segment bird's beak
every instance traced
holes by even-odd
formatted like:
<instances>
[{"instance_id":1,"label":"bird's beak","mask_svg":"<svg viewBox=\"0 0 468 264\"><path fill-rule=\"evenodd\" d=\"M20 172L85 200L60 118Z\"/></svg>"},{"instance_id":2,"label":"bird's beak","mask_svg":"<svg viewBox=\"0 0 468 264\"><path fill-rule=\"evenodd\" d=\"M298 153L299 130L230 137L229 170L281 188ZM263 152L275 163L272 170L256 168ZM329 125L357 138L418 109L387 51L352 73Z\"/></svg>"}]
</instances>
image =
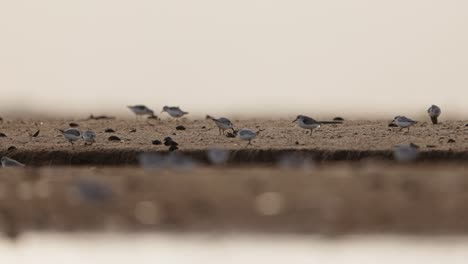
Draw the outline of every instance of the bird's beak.
<instances>
[{"instance_id":1,"label":"bird's beak","mask_svg":"<svg viewBox=\"0 0 468 264\"><path fill-rule=\"evenodd\" d=\"M293 121L292 122L292 123L296 122L298 119L297 118Z\"/></svg>"}]
</instances>

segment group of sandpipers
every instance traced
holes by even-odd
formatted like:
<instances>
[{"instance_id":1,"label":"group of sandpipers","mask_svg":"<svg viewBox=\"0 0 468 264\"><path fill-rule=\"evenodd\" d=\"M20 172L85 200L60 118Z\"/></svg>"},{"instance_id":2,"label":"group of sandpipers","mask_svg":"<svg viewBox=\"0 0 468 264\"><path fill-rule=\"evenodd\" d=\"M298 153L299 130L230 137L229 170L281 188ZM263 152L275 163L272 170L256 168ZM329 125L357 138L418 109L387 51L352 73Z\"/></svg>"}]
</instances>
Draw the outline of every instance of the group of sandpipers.
<instances>
[{"instance_id":1,"label":"group of sandpipers","mask_svg":"<svg viewBox=\"0 0 468 264\"><path fill-rule=\"evenodd\" d=\"M240 139L248 142L247 146L251 145L251 141L263 130L254 131L246 128L236 130L232 122L226 117L215 118L211 116L207 115L206 118L211 120L215 123L219 130L219 133L224 135L226 130L232 130L234 136L236 136ZM92 145L96 140L96 133L90 130L83 132L80 129L72 127L64 130L58 129L67 141L68 140L72 145L77 141L83 139L86 145ZM326 124L341 124L343 120L325 121L318 121L310 117L303 115L298 115L291 123L296 123L301 128L309 130L312 137L312 131ZM390 124L401 129L406 128L408 129L418 122L404 116L396 116ZM155 118L154 111L144 105L127 106L137 117L147 115ZM172 117L176 119L180 118L188 114L188 112L181 110L180 107L174 107L164 106L161 113L166 112ZM441 109L437 105L432 105L427 111L428 114L433 124L437 124L441 113ZM7 157L2 157L1 161L2 167L19 166L24 166L23 164Z\"/></svg>"}]
</instances>

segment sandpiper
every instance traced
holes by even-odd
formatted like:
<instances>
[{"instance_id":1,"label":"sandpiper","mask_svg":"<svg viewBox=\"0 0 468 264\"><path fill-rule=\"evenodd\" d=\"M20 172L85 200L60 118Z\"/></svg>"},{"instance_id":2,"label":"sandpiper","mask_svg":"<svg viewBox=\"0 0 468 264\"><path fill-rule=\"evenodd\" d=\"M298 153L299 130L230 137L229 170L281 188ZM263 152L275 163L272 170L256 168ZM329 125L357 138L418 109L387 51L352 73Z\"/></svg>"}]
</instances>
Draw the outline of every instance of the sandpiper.
<instances>
[{"instance_id":1,"label":"sandpiper","mask_svg":"<svg viewBox=\"0 0 468 264\"><path fill-rule=\"evenodd\" d=\"M403 128L407 128L409 133L409 127L417 123L417 121L412 120L404 116L396 116L392 122L390 123L393 123L397 125L400 129L401 131Z\"/></svg>"},{"instance_id":2,"label":"sandpiper","mask_svg":"<svg viewBox=\"0 0 468 264\"><path fill-rule=\"evenodd\" d=\"M248 143L246 146L252 145L251 144L251 140L252 140L257 136L260 131L255 132L251 130L245 128L237 131L234 131L238 136L241 140L248 141Z\"/></svg>"},{"instance_id":3,"label":"sandpiper","mask_svg":"<svg viewBox=\"0 0 468 264\"><path fill-rule=\"evenodd\" d=\"M427 111L427 112L429 115L433 124L437 124L438 122L438 117L439 117L441 113L441 109L437 106L436 105L432 105Z\"/></svg>"},{"instance_id":4,"label":"sandpiper","mask_svg":"<svg viewBox=\"0 0 468 264\"><path fill-rule=\"evenodd\" d=\"M184 111L183 111L178 107L174 107L164 106L162 111L161 112L161 113L166 112L172 117L177 119L189 113Z\"/></svg>"},{"instance_id":5,"label":"sandpiper","mask_svg":"<svg viewBox=\"0 0 468 264\"><path fill-rule=\"evenodd\" d=\"M66 139L72 144L72 148L75 140L76 141L82 138L82 134L80 130L76 128L70 128L65 130L59 129L57 129L61 132L65 139Z\"/></svg>"},{"instance_id":6,"label":"sandpiper","mask_svg":"<svg viewBox=\"0 0 468 264\"><path fill-rule=\"evenodd\" d=\"M25 167L25 165L13 159L6 157L2 157L1 159L1 163L3 168L10 167Z\"/></svg>"},{"instance_id":7,"label":"sandpiper","mask_svg":"<svg viewBox=\"0 0 468 264\"><path fill-rule=\"evenodd\" d=\"M95 141L96 136L95 132L94 132L90 130L89 130L85 132L84 132L82 137L83 137L84 142L85 140L85 145L91 145L96 142Z\"/></svg>"},{"instance_id":8,"label":"sandpiper","mask_svg":"<svg viewBox=\"0 0 468 264\"><path fill-rule=\"evenodd\" d=\"M291 122L293 123L297 122L297 123L301 128L310 130L310 136L312 136L312 133L314 129L320 128L322 124L340 124L343 122L339 121L318 121L310 117L302 115L298 115L294 121Z\"/></svg>"},{"instance_id":9,"label":"sandpiper","mask_svg":"<svg viewBox=\"0 0 468 264\"><path fill-rule=\"evenodd\" d=\"M144 105L136 105L132 106L127 106L134 114L135 112L136 117L145 115L154 116L154 111L150 109Z\"/></svg>"},{"instance_id":10,"label":"sandpiper","mask_svg":"<svg viewBox=\"0 0 468 264\"><path fill-rule=\"evenodd\" d=\"M215 122L215 123L219 129L219 135L223 134L224 135L225 130L230 129L234 130L232 122L227 118L223 117L217 118L217 119L208 115L205 117L208 119L210 119Z\"/></svg>"}]
</instances>

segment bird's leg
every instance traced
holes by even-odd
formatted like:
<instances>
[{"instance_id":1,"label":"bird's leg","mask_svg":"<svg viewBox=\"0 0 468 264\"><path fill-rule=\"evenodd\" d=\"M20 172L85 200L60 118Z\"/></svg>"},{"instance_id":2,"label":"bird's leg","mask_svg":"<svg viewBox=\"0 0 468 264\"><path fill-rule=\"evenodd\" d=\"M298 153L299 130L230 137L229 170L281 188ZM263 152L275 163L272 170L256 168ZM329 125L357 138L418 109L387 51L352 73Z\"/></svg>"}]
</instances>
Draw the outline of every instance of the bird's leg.
<instances>
[{"instance_id":1,"label":"bird's leg","mask_svg":"<svg viewBox=\"0 0 468 264\"><path fill-rule=\"evenodd\" d=\"M222 129L220 127L219 129L219 135L221 135L221 133Z\"/></svg>"},{"instance_id":2,"label":"bird's leg","mask_svg":"<svg viewBox=\"0 0 468 264\"><path fill-rule=\"evenodd\" d=\"M310 130L310 136L312 136L312 134L313 130L311 128Z\"/></svg>"},{"instance_id":3,"label":"bird's leg","mask_svg":"<svg viewBox=\"0 0 468 264\"><path fill-rule=\"evenodd\" d=\"M409 134L410 127L406 128L408 129L407 131Z\"/></svg>"}]
</instances>

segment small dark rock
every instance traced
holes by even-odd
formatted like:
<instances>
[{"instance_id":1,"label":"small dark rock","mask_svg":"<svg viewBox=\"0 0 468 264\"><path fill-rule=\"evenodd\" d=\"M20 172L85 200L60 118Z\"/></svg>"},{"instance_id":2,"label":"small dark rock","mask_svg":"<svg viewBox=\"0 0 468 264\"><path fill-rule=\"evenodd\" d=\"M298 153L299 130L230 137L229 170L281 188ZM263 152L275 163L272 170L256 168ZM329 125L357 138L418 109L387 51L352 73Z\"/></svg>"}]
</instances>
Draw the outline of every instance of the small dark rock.
<instances>
[{"instance_id":1,"label":"small dark rock","mask_svg":"<svg viewBox=\"0 0 468 264\"><path fill-rule=\"evenodd\" d=\"M206 129L206 126L203 126L200 128L205 129Z\"/></svg>"},{"instance_id":2,"label":"small dark rock","mask_svg":"<svg viewBox=\"0 0 468 264\"><path fill-rule=\"evenodd\" d=\"M39 135L40 131L41 130L37 130L33 135L32 133L32 137L37 137Z\"/></svg>"},{"instance_id":3,"label":"small dark rock","mask_svg":"<svg viewBox=\"0 0 468 264\"><path fill-rule=\"evenodd\" d=\"M299 145L299 142L297 141L294 143L297 145Z\"/></svg>"},{"instance_id":4,"label":"small dark rock","mask_svg":"<svg viewBox=\"0 0 468 264\"><path fill-rule=\"evenodd\" d=\"M111 136L107 139L110 141L114 141L114 142L118 141L122 141L121 140L119 137L112 135L114 136Z\"/></svg>"},{"instance_id":5,"label":"small dark rock","mask_svg":"<svg viewBox=\"0 0 468 264\"><path fill-rule=\"evenodd\" d=\"M133 129L130 130L131 133L133 133L137 131L134 127Z\"/></svg>"},{"instance_id":6,"label":"small dark rock","mask_svg":"<svg viewBox=\"0 0 468 264\"><path fill-rule=\"evenodd\" d=\"M344 118L340 117L336 117L332 119L334 120L332 121L344 121Z\"/></svg>"},{"instance_id":7,"label":"small dark rock","mask_svg":"<svg viewBox=\"0 0 468 264\"><path fill-rule=\"evenodd\" d=\"M180 125L176 127L176 130L186 130L186 128L184 126Z\"/></svg>"},{"instance_id":8,"label":"small dark rock","mask_svg":"<svg viewBox=\"0 0 468 264\"><path fill-rule=\"evenodd\" d=\"M71 122L73 123L69 123L69 126L72 127L77 127L80 125L76 123Z\"/></svg>"},{"instance_id":9,"label":"small dark rock","mask_svg":"<svg viewBox=\"0 0 468 264\"><path fill-rule=\"evenodd\" d=\"M228 132L224 135L226 135L226 137L231 138L235 138L236 137L235 134L231 133L232 132Z\"/></svg>"},{"instance_id":10,"label":"small dark rock","mask_svg":"<svg viewBox=\"0 0 468 264\"><path fill-rule=\"evenodd\" d=\"M18 149L14 146L10 146L10 148L9 146L7 150L10 151Z\"/></svg>"},{"instance_id":11,"label":"small dark rock","mask_svg":"<svg viewBox=\"0 0 468 264\"><path fill-rule=\"evenodd\" d=\"M435 145L426 145L427 148L434 148L437 146Z\"/></svg>"},{"instance_id":12,"label":"small dark rock","mask_svg":"<svg viewBox=\"0 0 468 264\"><path fill-rule=\"evenodd\" d=\"M468 127L468 124L465 124L465 127Z\"/></svg>"},{"instance_id":13,"label":"small dark rock","mask_svg":"<svg viewBox=\"0 0 468 264\"><path fill-rule=\"evenodd\" d=\"M107 128L107 130L106 128L104 132L107 133L116 133L114 132L116 131L111 128Z\"/></svg>"},{"instance_id":14,"label":"small dark rock","mask_svg":"<svg viewBox=\"0 0 468 264\"><path fill-rule=\"evenodd\" d=\"M153 140L152 143L154 145L160 145L163 143L159 140Z\"/></svg>"},{"instance_id":15,"label":"small dark rock","mask_svg":"<svg viewBox=\"0 0 468 264\"><path fill-rule=\"evenodd\" d=\"M0 132L0 137L7 137L6 134Z\"/></svg>"},{"instance_id":16,"label":"small dark rock","mask_svg":"<svg viewBox=\"0 0 468 264\"><path fill-rule=\"evenodd\" d=\"M390 127L398 127L396 124L392 123L391 123L387 126Z\"/></svg>"},{"instance_id":17,"label":"small dark rock","mask_svg":"<svg viewBox=\"0 0 468 264\"><path fill-rule=\"evenodd\" d=\"M168 141L172 141L172 138L170 137L166 137L162 140L165 142Z\"/></svg>"},{"instance_id":18,"label":"small dark rock","mask_svg":"<svg viewBox=\"0 0 468 264\"><path fill-rule=\"evenodd\" d=\"M454 143L457 142L453 139L450 139L449 138L448 143Z\"/></svg>"},{"instance_id":19,"label":"small dark rock","mask_svg":"<svg viewBox=\"0 0 468 264\"><path fill-rule=\"evenodd\" d=\"M177 133L173 133L171 134L175 136L176 134Z\"/></svg>"},{"instance_id":20,"label":"small dark rock","mask_svg":"<svg viewBox=\"0 0 468 264\"><path fill-rule=\"evenodd\" d=\"M169 151L171 152L174 151L178 149L177 145L172 145L169 147Z\"/></svg>"}]
</instances>

